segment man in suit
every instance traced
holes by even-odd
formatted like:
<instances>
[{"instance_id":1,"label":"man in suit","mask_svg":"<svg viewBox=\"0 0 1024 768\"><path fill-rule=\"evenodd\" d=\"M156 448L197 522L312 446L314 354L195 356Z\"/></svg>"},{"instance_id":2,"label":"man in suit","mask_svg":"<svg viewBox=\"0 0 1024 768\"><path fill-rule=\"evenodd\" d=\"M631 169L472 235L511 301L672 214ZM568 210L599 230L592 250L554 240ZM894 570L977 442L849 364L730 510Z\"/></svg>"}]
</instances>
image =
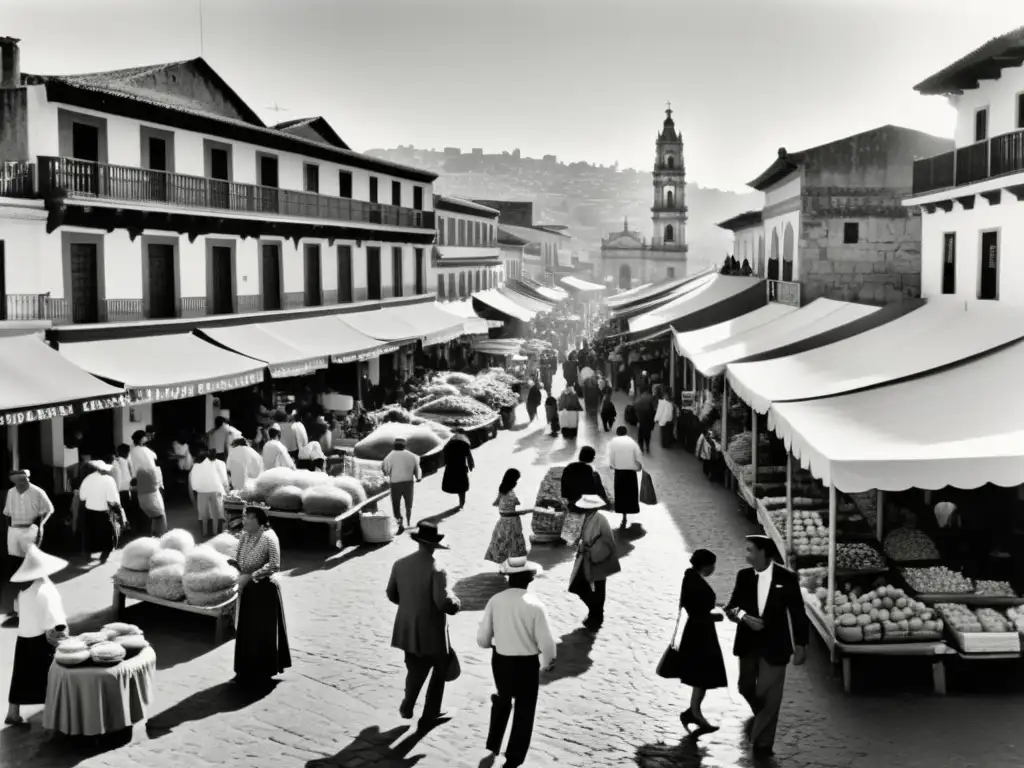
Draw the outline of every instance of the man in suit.
<instances>
[{"instance_id":1,"label":"man in suit","mask_svg":"<svg viewBox=\"0 0 1024 768\"><path fill-rule=\"evenodd\" d=\"M404 699L399 710L403 719L411 719L416 702L429 674L430 678L420 724L426 727L452 715L441 710L445 685L451 659L451 653L446 616L458 614L462 603L449 587L447 573L434 556L436 549L449 549L442 543L443 537L434 523L423 522L410 537L419 543L418 551L394 562L386 592L388 599L398 606L391 645L405 652L407 672Z\"/></svg>"},{"instance_id":2,"label":"man in suit","mask_svg":"<svg viewBox=\"0 0 1024 768\"><path fill-rule=\"evenodd\" d=\"M772 755L785 681L786 668L791 658L795 666L804 664L809 636L809 623L806 615L798 579L794 573L773 560L778 558L773 542L766 536L747 536L746 559L752 567L741 570L737 575L734 590L726 610L728 617L738 624L734 648L740 667L739 690L750 705L754 715L749 734L755 757L768 757Z\"/></svg>"}]
</instances>

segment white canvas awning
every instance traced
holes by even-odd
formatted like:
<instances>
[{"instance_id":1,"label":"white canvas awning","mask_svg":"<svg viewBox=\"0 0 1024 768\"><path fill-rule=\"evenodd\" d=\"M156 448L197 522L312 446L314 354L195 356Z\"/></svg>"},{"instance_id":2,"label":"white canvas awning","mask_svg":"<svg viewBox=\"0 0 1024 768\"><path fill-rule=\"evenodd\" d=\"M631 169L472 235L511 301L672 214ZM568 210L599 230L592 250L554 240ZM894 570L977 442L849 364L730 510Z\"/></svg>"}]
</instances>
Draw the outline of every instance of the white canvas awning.
<instances>
[{"instance_id":1,"label":"white canvas awning","mask_svg":"<svg viewBox=\"0 0 1024 768\"><path fill-rule=\"evenodd\" d=\"M972 302L966 309L961 302L933 301L883 325L829 345L774 360L729 365L727 375L731 387L736 394L759 413L766 414L773 403L834 396L884 384L935 370L1024 338L1024 310L992 302Z\"/></svg>"},{"instance_id":2,"label":"white canvas awning","mask_svg":"<svg viewBox=\"0 0 1024 768\"><path fill-rule=\"evenodd\" d=\"M465 335L486 335L490 327L502 327L505 323L495 320L488 320L477 316L473 308L471 299L461 300L437 304L440 309L462 319Z\"/></svg>"},{"instance_id":3,"label":"white canvas awning","mask_svg":"<svg viewBox=\"0 0 1024 768\"><path fill-rule=\"evenodd\" d=\"M1024 399L1016 396L1012 387L1024 377L1024 341L932 374L872 390L816 400L773 404L770 413L770 423L802 466L826 484L850 493L872 490L899 491L914 487L933 490L949 486L971 489L990 482L1007 488L1024 483ZM870 368L872 361L866 358L861 363Z\"/></svg>"},{"instance_id":4,"label":"white canvas awning","mask_svg":"<svg viewBox=\"0 0 1024 768\"><path fill-rule=\"evenodd\" d=\"M820 298L793 312L702 351L692 358L695 367L701 374L711 377L716 376L724 371L727 365L757 356L768 356L773 352L854 323L877 312L881 308L865 305ZM855 325L851 333L857 332Z\"/></svg>"},{"instance_id":5,"label":"white canvas awning","mask_svg":"<svg viewBox=\"0 0 1024 768\"><path fill-rule=\"evenodd\" d=\"M629 332L640 333L651 331L663 326L680 323L691 327L676 330L691 330L715 324L750 311L767 303L763 282L758 278L715 274L706 278L696 287L655 310L629 319ZM694 325L683 320L698 314L707 321Z\"/></svg>"},{"instance_id":6,"label":"white canvas awning","mask_svg":"<svg viewBox=\"0 0 1024 768\"><path fill-rule=\"evenodd\" d=\"M773 302L756 310L718 324L693 331L674 334L676 349L679 355L692 359L694 355L719 344L788 314L797 311L797 307Z\"/></svg>"},{"instance_id":7,"label":"white canvas awning","mask_svg":"<svg viewBox=\"0 0 1024 768\"><path fill-rule=\"evenodd\" d=\"M561 278L560 282L566 287L577 292L600 292L605 290L605 286L580 279L570 275Z\"/></svg>"}]
</instances>

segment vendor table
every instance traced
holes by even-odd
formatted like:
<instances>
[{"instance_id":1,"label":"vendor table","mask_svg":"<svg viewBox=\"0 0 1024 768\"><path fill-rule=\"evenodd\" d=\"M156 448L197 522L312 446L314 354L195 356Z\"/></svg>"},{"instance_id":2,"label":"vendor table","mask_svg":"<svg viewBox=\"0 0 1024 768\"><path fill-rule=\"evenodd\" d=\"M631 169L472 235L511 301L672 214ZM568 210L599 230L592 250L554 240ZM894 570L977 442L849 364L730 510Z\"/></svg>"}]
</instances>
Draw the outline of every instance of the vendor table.
<instances>
[{"instance_id":1,"label":"vendor table","mask_svg":"<svg viewBox=\"0 0 1024 768\"><path fill-rule=\"evenodd\" d=\"M119 618L126 605L126 599L132 599L203 616L207 616L215 619L214 643L219 646L225 638L225 631L232 626L237 594L222 604L211 606L198 606L189 604L183 601L174 601L161 598L149 594L144 590L138 590L123 586L115 581L113 595L113 605L115 617Z\"/></svg>"},{"instance_id":2,"label":"vendor table","mask_svg":"<svg viewBox=\"0 0 1024 768\"><path fill-rule=\"evenodd\" d=\"M336 516L311 515L300 511L293 511L274 509L267 510L267 515L274 518L326 525L328 540L327 544L329 548L339 548L339 543L344 541L343 528L348 521L356 521L356 527L352 530L358 529L359 514L364 511L375 510L379 501L387 497L390 493L390 489L385 489L369 498L365 501Z\"/></svg>"},{"instance_id":3,"label":"vendor table","mask_svg":"<svg viewBox=\"0 0 1024 768\"><path fill-rule=\"evenodd\" d=\"M145 648L138 655L113 666L64 666L53 661L49 672L43 723L45 729L72 736L95 736L117 732L144 720L153 694L153 681L156 668L156 656L153 648Z\"/></svg>"}]
</instances>

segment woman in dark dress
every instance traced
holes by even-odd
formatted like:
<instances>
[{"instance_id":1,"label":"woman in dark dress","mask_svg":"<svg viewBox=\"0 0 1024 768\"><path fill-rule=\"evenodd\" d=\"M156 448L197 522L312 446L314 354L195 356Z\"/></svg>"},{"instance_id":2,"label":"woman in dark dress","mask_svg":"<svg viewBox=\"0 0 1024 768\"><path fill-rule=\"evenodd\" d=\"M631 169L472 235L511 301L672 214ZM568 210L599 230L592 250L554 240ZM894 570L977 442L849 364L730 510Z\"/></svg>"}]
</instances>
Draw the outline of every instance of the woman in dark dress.
<instances>
[{"instance_id":1,"label":"woman in dark dress","mask_svg":"<svg viewBox=\"0 0 1024 768\"><path fill-rule=\"evenodd\" d=\"M536 417L542 402L542 391L539 383L534 382L527 393L526 406L530 422L532 423Z\"/></svg>"},{"instance_id":2,"label":"woman in dark dress","mask_svg":"<svg viewBox=\"0 0 1024 768\"><path fill-rule=\"evenodd\" d=\"M706 579L715 571L716 557L710 550L698 549L691 557L691 567L685 571L681 589L680 609L686 612L685 624L679 647L681 668L679 677L682 683L692 688L689 708L680 714L680 719L687 731L691 725L698 725L698 733L709 733L719 730L705 719L701 711L701 705L707 690L725 687L727 683L724 661L717 634L715 622L722 620L722 615L711 613L716 606L715 592Z\"/></svg>"},{"instance_id":3,"label":"woman in dark dress","mask_svg":"<svg viewBox=\"0 0 1024 768\"><path fill-rule=\"evenodd\" d=\"M475 464L472 456L470 442L463 428L455 428L453 435L444 448L445 469L442 481L442 491L451 494L457 494L459 499L458 509L461 510L465 505L465 496L469 489L469 473L475 469Z\"/></svg>"}]
</instances>

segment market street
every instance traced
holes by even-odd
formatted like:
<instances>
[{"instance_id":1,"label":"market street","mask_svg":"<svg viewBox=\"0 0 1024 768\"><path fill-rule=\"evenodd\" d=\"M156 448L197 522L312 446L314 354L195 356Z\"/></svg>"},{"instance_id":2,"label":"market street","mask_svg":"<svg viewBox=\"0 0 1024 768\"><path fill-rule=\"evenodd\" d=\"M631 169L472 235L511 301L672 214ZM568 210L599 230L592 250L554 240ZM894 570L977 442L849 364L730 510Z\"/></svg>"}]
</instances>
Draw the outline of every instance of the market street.
<instances>
[{"instance_id":1,"label":"market street","mask_svg":"<svg viewBox=\"0 0 1024 768\"><path fill-rule=\"evenodd\" d=\"M43 738L39 714L33 714L31 730L4 727L0 763L21 768L112 767L286 766L439 767L491 765L483 748L492 688L489 654L476 647L475 633L484 603L503 583L483 557L496 516L492 504L502 472L512 465L523 472L517 495L529 505L549 465L566 463L584 443L598 446L600 464L607 436L586 419L577 442L549 437L539 422L526 426L522 407L518 425L475 451L477 466L465 511L449 515L455 498L441 494L439 473L416 488L415 520L435 515L453 548L443 555L464 610L452 620L452 640L462 659L463 677L448 687L445 704L458 709L456 717L419 738L397 713L404 673L401 654L389 647L394 609L383 594L392 562L415 547L406 534L389 545L334 554L287 549L282 582L294 665L269 695L248 700L231 687L233 641L214 649L211 623L150 606L130 607L125 618L143 626L158 655L155 698L147 725L136 726L133 743L101 753L84 752L88 746ZM705 714L723 728L696 744L686 739L677 717L690 691L655 676L654 670L673 626L681 577L690 551L703 546L718 553L718 570L712 580L720 599L726 599L736 571L742 567L743 535L755 529L738 511L735 496L705 479L695 458L680 450L665 451L656 440L648 463L662 504L643 510L637 523L620 541L623 571L608 582L607 622L596 636L579 627L585 610L567 590L572 551L537 547L530 556L549 570L531 588L545 600L560 647L556 671L544 677L529 766L748 766L742 735L747 709L735 692L712 691L704 705ZM991 692L1017 669L995 661L981 671L994 681L971 680L975 693L965 693L964 675L951 671L949 697L939 699L929 693L930 672L924 662L855 665L855 681L863 690L847 696L827 663L822 644L814 636L808 665L789 669L775 764L789 768L1020 766L1016 735L1024 725L1024 711ZM110 584L120 553L87 573L71 567L60 587L75 632L109 620ZM2 628L0 688L7 690L15 629ZM731 651L732 625L720 625L722 645ZM171 525L192 525L192 518L180 515ZM887 678L903 693L884 693ZM871 681L858 682L874 667Z\"/></svg>"}]
</instances>

